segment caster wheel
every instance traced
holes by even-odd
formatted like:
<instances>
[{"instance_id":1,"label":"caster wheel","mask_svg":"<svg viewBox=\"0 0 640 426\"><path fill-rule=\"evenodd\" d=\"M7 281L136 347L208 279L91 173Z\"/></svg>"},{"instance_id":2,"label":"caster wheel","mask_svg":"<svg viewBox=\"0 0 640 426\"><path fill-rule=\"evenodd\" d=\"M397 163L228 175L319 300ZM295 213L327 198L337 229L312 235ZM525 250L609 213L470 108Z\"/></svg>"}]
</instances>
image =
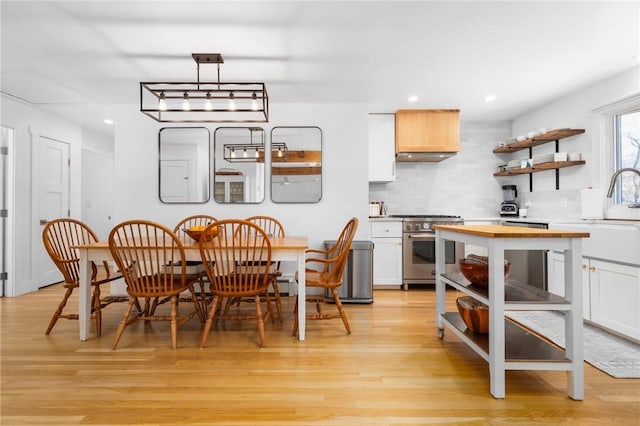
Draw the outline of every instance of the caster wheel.
<instances>
[{"instance_id":1,"label":"caster wheel","mask_svg":"<svg viewBox=\"0 0 640 426\"><path fill-rule=\"evenodd\" d=\"M439 339L443 339L444 337L444 328L438 328L438 332L437 334Z\"/></svg>"}]
</instances>

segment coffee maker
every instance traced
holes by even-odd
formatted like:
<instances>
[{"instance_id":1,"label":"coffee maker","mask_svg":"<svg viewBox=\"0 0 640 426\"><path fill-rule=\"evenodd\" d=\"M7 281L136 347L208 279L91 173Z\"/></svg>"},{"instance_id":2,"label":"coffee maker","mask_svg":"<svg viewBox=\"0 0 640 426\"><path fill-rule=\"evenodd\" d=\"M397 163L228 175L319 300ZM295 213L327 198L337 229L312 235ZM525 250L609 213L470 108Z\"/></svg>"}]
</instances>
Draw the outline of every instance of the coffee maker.
<instances>
[{"instance_id":1,"label":"coffee maker","mask_svg":"<svg viewBox=\"0 0 640 426\"><path fill-rule=\"evenodd\" d=\"M518 206L516 202L517 194L517 189L516 185L503 185L502 188L504 201L500 204L500 216L518 216Z\"/></svg>"}]
</instances>

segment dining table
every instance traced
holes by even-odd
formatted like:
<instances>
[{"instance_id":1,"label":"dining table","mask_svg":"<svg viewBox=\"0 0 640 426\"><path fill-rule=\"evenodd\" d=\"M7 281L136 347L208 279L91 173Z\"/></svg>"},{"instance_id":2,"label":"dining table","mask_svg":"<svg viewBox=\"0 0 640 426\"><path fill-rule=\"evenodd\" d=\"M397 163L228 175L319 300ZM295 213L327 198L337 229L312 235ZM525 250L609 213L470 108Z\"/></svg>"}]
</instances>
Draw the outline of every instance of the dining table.
<instances>
[{"instance_id":1,"label":"dining table","mask_svg":"<svg viewBox=\"0 0 640 426\"><path fill-rule=\"evenodd\" d=\"M283 237L269 237L271 245L271 261L295 261L297 265L297 283L298 302L297 311L299 327L298 338L300 342L305 340L306 309L305 262L305 252L308 248L308 238L304 236L287 236ZM89 335L91 315L91 277L92 271L91 262L113 261L107 240L89 244L79 245L71 247L78 250L80 264L79 295L79 327L80 341L89 340ZM199 249L199 243L185 235L181 240L187 261L202 261Z\"/></svg>"}]
</instances>

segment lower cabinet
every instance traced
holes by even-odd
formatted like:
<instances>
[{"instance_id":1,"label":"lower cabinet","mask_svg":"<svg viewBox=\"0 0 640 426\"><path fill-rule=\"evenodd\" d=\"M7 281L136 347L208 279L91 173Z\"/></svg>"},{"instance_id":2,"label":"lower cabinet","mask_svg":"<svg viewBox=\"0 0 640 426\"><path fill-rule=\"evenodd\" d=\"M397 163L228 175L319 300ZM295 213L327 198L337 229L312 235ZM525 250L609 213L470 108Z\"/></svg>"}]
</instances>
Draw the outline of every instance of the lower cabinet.
<instances>
[{"instance_id":1,"label":"lower cabinet","mask_svg":"<svg viewBox=\"0 0 640 426\"><path fill-rule=\"evenodd\" d=\"M584 318L596 324L637 340L640 340L640 317L638 313L640 309L640 267L620 264L586 257L582 261L584 308ZM548 278L549 292L564 296L564 261L563 256L555 252L549 252L548 271Z\"/></svg>"},{"instance_id":2,"label":"lower cabinet","mask_svg":"<svg viewBox=\"0 0 640 426\"><path fill-rule=\"evenodd\" d=\"M373 284L380 287L393 285L402 286L402 223L399 221L375 221L371 223L371 230L372 240L374 244L373 257Z\"/></svg>"}]
</instances>

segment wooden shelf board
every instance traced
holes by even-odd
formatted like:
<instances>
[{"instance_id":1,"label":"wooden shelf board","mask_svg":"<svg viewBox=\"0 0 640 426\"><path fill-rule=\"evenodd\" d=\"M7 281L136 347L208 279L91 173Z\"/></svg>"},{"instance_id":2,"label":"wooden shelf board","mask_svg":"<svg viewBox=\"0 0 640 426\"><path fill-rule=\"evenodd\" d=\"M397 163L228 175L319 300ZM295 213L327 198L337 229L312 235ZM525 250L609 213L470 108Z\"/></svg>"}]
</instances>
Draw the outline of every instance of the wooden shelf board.
<instances>
[{"instance_id":1,"label":"wooden shelf board","mask_svg":"<svg viewBox=\"0 0 640 426\"><path fill-rule=\"evenodd\" d=\"M573 161L551 162L541 163L531 167L508 170L494 173L494 176L510 176L533 173L550 170L558 169L580 165L583 165L587 162L580 160L582 161Z\"/></svg>"},{"instance_id":2,"label":"wooden shelf board","mask_svg":"<svg viewBox=\"0 0 640 426\"><path fill-rule=\"evenodd\" d=\"M522 141L518 141L501 147L496 148L492 151L495 153L511 153L543 144L573 136L579 134L584 133L585 129L576 129L564 128L562 129L555 129L536 137L526 139Z\"/></svg>"},{"instance_id":3,"label":"wooden shelf board","mask_svg":"<svg viewBox=\"0 0 640 426\"><path fill-rule=\"evenodd\" d=\"M566 363L570 364L570 360L566 358L565 351L546 341L538 336L506 319L505 322L505 362L523 362ZM457 312L447 312L442 315L443 322L449 326L458 330L457 335L463 339L468 341L474 349L483 351L483 358L487 359L489 354L489 335L485 334L475 333L468 329L460 316ZM540 365L537 369L542 369Z\"/></svg>"}]
</instances>

